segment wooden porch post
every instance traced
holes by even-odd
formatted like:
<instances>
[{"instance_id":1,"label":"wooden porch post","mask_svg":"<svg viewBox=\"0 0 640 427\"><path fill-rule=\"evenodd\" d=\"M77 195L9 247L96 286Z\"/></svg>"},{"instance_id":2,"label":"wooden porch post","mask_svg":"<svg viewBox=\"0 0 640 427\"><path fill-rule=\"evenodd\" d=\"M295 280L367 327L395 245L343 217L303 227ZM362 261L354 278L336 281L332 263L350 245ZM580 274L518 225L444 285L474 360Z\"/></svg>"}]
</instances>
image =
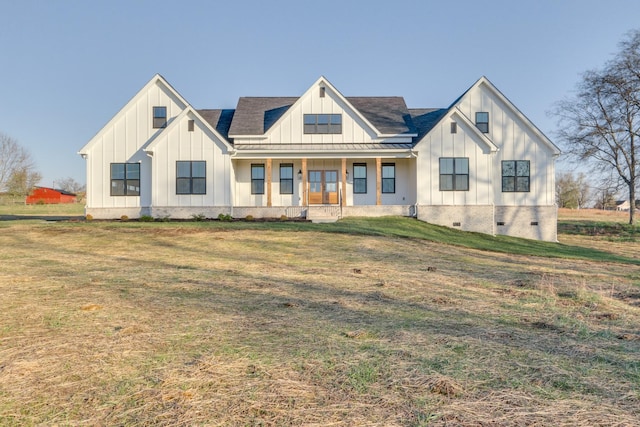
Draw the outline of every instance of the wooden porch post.
<instances>
[{"instance_id":1,"label":"wooden porch post","mask_svg":"<svg viewBox=\"0 0 640 427\"><path fill-rule=\"evenodd\" d=\"M266 183L267 203L267 207L272 207L272 160L273 159L269 158L266 161L266 179L267 177Z\"/></svg>"},{"instance_id":2,"label":"wooden porch post","mask_svg":"<svg viewBox=\"0 0 640 427\"><path fill-rule=\"evenodd\" d=\"M381 205L381 193L382 179L381 174L382 176L381 158L377 157L379 158L376 158L376 205Z\"/></svg>"},{"instance_id":3,"label":"wooden porch post","mask_svg":"<svg viewBox=\"0 0 640 427\"><path fill-rule=\"evenodd\" d=\"M308 187L307 182L307 159L302 157L302 206L308 206L307 187Z\"/></svg>"},{"instance_id":4,"label":"wooden porch post","mask_svg":"<svg viewBox=\"0 0 640 427\"><path fill-rule=\"evenodd\" d=\"M346 158L342 158L342 173L341 171L342 177L342 189L341 206L346 206L346 185L347 177L346 179L347 171L347 165Z\"/></svg>"}]
</instances>

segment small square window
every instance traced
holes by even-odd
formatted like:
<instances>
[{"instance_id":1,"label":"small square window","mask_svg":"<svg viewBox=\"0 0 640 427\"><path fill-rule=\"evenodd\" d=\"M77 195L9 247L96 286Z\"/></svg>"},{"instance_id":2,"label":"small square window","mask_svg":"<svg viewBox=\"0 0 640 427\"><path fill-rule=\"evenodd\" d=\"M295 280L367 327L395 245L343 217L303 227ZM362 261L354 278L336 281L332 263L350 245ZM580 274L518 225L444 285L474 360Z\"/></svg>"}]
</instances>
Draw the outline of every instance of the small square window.
<instances>
[{"instance_id":1,"label":"small square window","mask_svg":"<svg viewBox=\"0 0 640 427\"><path fill-rule=\"evenodd\" d=\"M153 106L153 128L162 128L166 127L167 121L167 112L165 106Z\"/></svg>"},{"instance_id":2,"label":"small square window","mask_svg":"<svg viewBox=\"0 0 640 427\"><path fill-rule=\"evenodd\" d=\"M195 127L194 122L194 120L189 120L188 123L188 130L189 132L193 132Z\"/></svg>"}]
</instances>

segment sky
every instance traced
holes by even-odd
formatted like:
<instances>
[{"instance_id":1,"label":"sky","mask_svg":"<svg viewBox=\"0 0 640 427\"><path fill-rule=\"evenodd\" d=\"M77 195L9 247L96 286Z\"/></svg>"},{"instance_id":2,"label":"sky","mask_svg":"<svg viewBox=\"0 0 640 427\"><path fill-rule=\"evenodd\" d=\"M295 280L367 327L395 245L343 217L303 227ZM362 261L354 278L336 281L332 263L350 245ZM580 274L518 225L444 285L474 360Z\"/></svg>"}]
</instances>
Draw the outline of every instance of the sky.
<instances>
[{"instance_id":1,"label":"sky","mask_svg":"<svg viewBox=\"0 0 640 427\"><path fill-rule=\"evenodd\" d=\"M550 113L557 102L571 96L584 71L601 67L615 52L627 32L640 27L640 1L634 0L507 0L442 1L420 0L385 1L327 0L319 2L300 0L169 1L125 0L0 0L0 131L29 150L43 179L39 185L53 186L57 180L69 177L85 183L85 164L77 152L158 72L195 108L234 108L240 96L299 96L323 75L345 96L403 96L409 108L447 107L483 74L553 141L559 124Z\"/></svg>"}]
</instances>

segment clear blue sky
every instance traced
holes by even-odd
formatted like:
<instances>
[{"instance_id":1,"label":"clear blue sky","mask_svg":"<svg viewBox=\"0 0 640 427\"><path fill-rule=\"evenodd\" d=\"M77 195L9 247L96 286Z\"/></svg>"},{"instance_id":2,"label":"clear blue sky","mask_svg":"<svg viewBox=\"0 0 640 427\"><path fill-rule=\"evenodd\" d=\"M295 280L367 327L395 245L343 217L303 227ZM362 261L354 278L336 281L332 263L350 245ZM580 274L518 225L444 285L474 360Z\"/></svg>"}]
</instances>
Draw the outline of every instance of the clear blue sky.
<instances>
[{"instance_id":1,"label":"clear blue sky","mask_svg":"<svg viewBox=\"0 0 640 427\"><path fill-rule=\"evenodd\" d=\"M546 114L555 102L570 95L583 71L601 66L617 49L617 44L629 30L640 27L640 0L621 0L451 1L405 0L399 1L299 0L213 1L57 0L0 0L0 129L30 150L44 178L41 185L51 185L57 179L69 177L85 183L85 162L75 153L156 73L160 73L196 108L234 108L239 96L299 96L322 74L346 96L403 95L409 107L446 107L481 76L486 75L516 106L553 140L557 122Z\"/></svg>"}]
</instances>

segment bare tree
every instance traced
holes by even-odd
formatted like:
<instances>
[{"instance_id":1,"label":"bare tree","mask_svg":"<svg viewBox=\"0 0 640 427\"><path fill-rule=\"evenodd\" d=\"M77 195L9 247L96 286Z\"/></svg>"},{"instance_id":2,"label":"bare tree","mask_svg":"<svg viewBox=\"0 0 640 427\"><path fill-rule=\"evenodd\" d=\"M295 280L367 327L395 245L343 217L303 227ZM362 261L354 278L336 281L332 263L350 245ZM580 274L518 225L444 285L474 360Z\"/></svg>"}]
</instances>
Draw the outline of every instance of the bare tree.
<instances>
[{"instance_id":1,"label":"bare tree","mask_svg":"<svg viewBox=\"0 0 640 427\"><path fill-rule=\"evenodd\" d=\"M76 194L81 193L85 191L85 185L81 184L71 177L66 177L68 178L63 178L59 179L54 182L56 188L72 193Z\"/></svg>"},{"instance_id":2,"label":"bare tree","mask_svg":"<svg viewBox=\"0 0 640 427\"><path fill-rule=\"evenodd\" d=\"M563 208L580 209L585 208L591 199L591 189L584 173L579 173L576 178L572 172L568 172L558 176L556 180L556 199L558 207Z\"/></svg>"},{"instance_id":3,"label":"bare tree","mask_svg":"<svg viewBox=\"0 0 640 427\"><path fill-rule=\"evenodd\" d=\"M18 144L16 140L3 133L0 133L0 192L8 192L14 195L25 195L40 181L41 177L39 173L35 171L35 163L27 150Z\"/></svg>"},{"instance_id":4,"label":"bare tree","mask_svg":"<svg viewBox=\"0 0 640 427\"><path fill-rule=\"evenodd\" d=\"M555 111L559 117L561 126L560 138L564 143L566 151L579 161L592 163L593 171L605 174L613 171L625 185L631 206L629 213L629 223L634 224L635 197L640 167L640 31L636 30L629 33L626 39L620 43L620 50L612 60L608 61L602 69L587 71L578 85L576 97L558 103Z\"/></svg>"}]
</instances>

